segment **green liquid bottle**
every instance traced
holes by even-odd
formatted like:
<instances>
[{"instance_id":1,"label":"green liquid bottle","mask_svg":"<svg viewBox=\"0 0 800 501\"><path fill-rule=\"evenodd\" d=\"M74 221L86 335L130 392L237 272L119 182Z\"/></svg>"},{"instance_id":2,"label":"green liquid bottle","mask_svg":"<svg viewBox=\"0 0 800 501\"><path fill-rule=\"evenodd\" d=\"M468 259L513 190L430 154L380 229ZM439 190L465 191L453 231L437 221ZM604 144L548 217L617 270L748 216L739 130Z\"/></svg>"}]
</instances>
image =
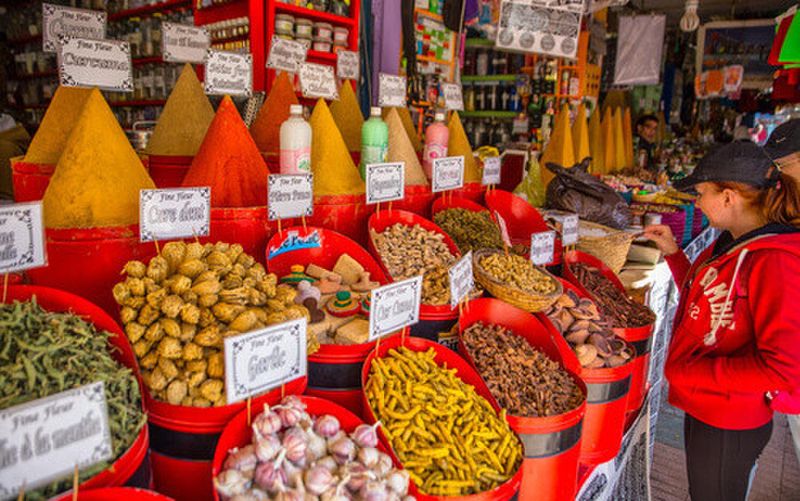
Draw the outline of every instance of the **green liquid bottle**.
<instances>
[{"instance_id":1,"label":"green liquid bottle","mask_svg":"<svg viewBox=\"0 0 800 501\"><path fill-rule=\"evenodd\" d=\"M362 126L361 158L360 165L360 172L362 179L366 180L366 164L383 163L387 162L388 148L388 127L381 117L381 108L377 107L372 107L370 117Z\"/></svg>"}]
</instances>

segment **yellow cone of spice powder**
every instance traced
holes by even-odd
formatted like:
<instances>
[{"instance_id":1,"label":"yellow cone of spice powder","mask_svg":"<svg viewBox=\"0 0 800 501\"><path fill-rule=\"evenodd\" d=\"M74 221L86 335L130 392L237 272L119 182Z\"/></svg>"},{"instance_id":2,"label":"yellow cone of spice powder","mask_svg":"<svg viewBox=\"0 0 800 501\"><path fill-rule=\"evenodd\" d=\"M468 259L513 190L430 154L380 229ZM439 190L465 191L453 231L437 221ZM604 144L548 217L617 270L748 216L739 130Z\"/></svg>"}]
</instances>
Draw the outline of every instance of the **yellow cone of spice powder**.
<instances>
[{"instance_id":1,"label":"yellow cone of spice powder","mask_svg":"<svg viewBox=\"0 0 800 501\"><path fill-rule=\"evenodd\" d=\"M626 162L625 144L623 123L622 116L622 108L616 108L613 113L613 127L615 154L615 164L618 169L624 168L628 166Z\"/></svg>"},{"instance_id":2,"label":"yellow cone of spice powder","mask_svg":"<svg viewBox=\"0 0 800 501\"><path fill-rule=\"evenodd\" d=\"M30 144L24 159L25 162L54 165L57 163L66 145L68 139L80 116L87 99L91 93L91 89L68 87L58 87L47 109L40 125Z\"/></svg>"},{"instance_id":3,"label":"yellow cone of spice powder","mask_svg":"<svg viewBox=\"0 0 800 501\"><path fill-rule=\"evenodd\" d=\"M84 228L132 225L139 222L139 193L141 189L154 189L154 185L110 108L99 91L94 88L86 101L83 111L68 140L43 199L45 225L49 228Z\"/></svg>"},{"instance_id":4,"label":"yellow cone of spice powder","mask_svg":"<svg viewBox=\"0 0 800 501\"><path fill-rule=\"evenodd\" d=\"M633 153L633 142L631 118L630 108L626 107L624 112L623 119L624 144L625 148L625 156L626 166L633 166L634 162Z\"/></svg>"},{"instance_id":5,"label":"yellow cone of spice powder","mask_svg":"<svg viewBox=\"0 0 800 501\"><path fill-rule=\"evenodd\" d=\"M565 103L562 108L555 116L555 122L548 143L543 152L539 162L542 167L542 179L545 187L555 176L550 170L546 168L547 163L553 163L566 168L572 167L575 163L575 154L570 124L569 107Z\"/></svg>"},{"instance_id":6,"label":"yellow cone of spice powder","mask_svg":"<svg viewBox=\"0 0 800 501\"><path fill-rule=\"evenodd\" d=\"M146 154L172 156L194 156L198 151L209 126L214 117L214 111L194 70L190 64L186 64L168 98L151 137L147 143Z\"/></svg>"},{"instance_id":7,"label":"yellow cone of spice powder","mask_svg":"<svg viewBox=\"0 0 800 501\"><path fill-rule=\"evenodd\" d=\"M319 99L310 118L310 124L312 128L312 148L311 163L314 176L314 194L318 196L355 194L364 194L365 186L327 105L323 99Z\"/></svg>"},{"instance_id":8,"label":"yellow cone of spice powder","mask_svg":"<svg viewBox=\"0 0 800 501\"><path fill-rule=\"evenodd\" d=\"M350 152L359 152L361 149L361 131L364 121L352 85L350 81L344 81L339 90L339 100L331 102L330 110L334 120Z\"/></svg>"},{"instance_id":9,"label":"yellow cone of spice powder","mask_svg":"<svg viewBox=\"0 0 800 501\"><path fill-rule=\"evenodd\" d=\"M588 126L586 115L586 110L585 105L581 104L579 107L575 121L572 127L572 134L574 150L574 158L576 162L580 162L587 157L591 156Z\"/></svg>"},{"instance_id":10,"label":"yellow cone of spice powder","mask_svg":"<svg viewBox=\"0 0 800 501\"><path fill-rule=\"evenodd\" d=\"M605 110L602 122L602 138L604 146L604 150L605 154L604 159L604 169L603 173L607 174L615 171L618 167L616 163L613 117L612 111L610 107L606 107Z\"/></svg>"},{"instance_id":11,"label":"yellow cone of spice powder","mask_svg":"<svg viewBox=\"0 0 800 501\"><path fill-rule=\"evenodd\" d=\"M602 135L602 129L599 109L595 109L589 121L588 130L592 162L590 172L594 174L603 174L605 171L605 146Z\"/></svg>"},{"instance_id":12,"label":"yellow cone of spice powder","mask_svg":"<svg viewBox=\"0 0 800 501\"><path fill-rule=\"evenodd\" d=\"M469 143L458 113L453 111L448 124L449 133L448 152L448 156L464 156L464 183L470 183L481 182L482 178L481 172L473 155L472 148Z\"/></svg>"},{"instance_id":13,"label":"yellow cone of spice powder","mask_svg":"<svg viewBox=\"0 0 800 501\"><path fill-rule=\"evenodd\" d=\"M274 81L267 97L250 128L250 132L259 150L270 155L278 155L280 148L280 125L290 117L290 105L299 103L292 82L287 72L280 72Z\"/></svg>"},{"instance_id":14,"label":"yellow cone of spice powder","mask_svg":"<svg viewBox=\"0 0 800 501\"><path fill-rule=\"evenodd\" d=\"M385 119L389 132L388 162L405 162L405 168L404 174L405 178L405 185L409 186L418 185L427 185L428 181L420 163L418 157L404 128L400 117L396 109L391 109Z\"/></svg>"},{"instance_id":15,"label":"yellow cone of spice powder","mask_svg":"<svg viewBox=\"0 0 800 501\"><path fill-rule=\"evenodd\" d=\"M388 115L391 110L396 110L400 118L404 128L415 151L422 151L423 145L420 139L408 108L404 107L388 107L383 108L382 117L385 121Z\"/></svg>"}]
</instances>

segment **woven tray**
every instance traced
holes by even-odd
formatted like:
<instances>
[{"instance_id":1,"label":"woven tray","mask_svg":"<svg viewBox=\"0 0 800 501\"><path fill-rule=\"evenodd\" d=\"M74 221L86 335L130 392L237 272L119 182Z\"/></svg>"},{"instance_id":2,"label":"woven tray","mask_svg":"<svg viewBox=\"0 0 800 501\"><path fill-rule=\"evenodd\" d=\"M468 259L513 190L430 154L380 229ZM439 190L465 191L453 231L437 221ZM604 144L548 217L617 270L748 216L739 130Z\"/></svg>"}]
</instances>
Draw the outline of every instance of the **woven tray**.
<instances>
[{"instance_id":1,"label":"woven tray","mask_svg":"<svg viewBox=\"0 0 800 501\"><path fill-rule=\"evenodd\" d=\"M473 271L476 281L482 285L491 295L512 305L533 313L543 311L550 307L563 294L563 287L559 280L543 269L535 267L549 277L557 287L551 294L537 294L528 292L498 281L484 270L480 263L480 258L492 254L499 254L503 251L483 249L473 253Z\"/></svg>"},{"instance_id":2,"label":"woven tray","mask_svg":"<svg viewBox=\"0 0 800 501\"><path fill-rule=\"evenodd\" d=\"M635 237L630 233L618 230L598 224L581 220L579 224L579 235L580 233L580 228L585 228L601 230L605 232L605 236L580 236L577 245L578 250L595 256L608 266L615 274L619 274L627 259L628 252Z\"/></svg>"}]
</instances>

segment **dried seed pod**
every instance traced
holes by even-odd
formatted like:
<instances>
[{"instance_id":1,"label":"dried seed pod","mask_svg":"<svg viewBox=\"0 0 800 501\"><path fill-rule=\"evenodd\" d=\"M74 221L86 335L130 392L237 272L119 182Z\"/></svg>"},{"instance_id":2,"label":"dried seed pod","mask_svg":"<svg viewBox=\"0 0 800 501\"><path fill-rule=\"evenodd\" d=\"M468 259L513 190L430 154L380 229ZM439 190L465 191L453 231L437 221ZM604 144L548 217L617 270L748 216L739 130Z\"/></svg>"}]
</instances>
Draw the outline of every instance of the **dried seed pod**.
<instances>
[{"instance_id":1,"label":"dried seed pod","mask_svg":"<svg viewBox=\"0 0 800 501\"><path fill-rule=\"evenodd\" d=\"M186 361L184 367L185 370L189 372L206 372L207 368L209 364L206 360L194 360L192 361ZM214 377L222 377L220 376L211 376Z\"/></svg>"},{"instance_id":2,"label":"dried seed pod","mask_svg":"<svg viewBox=\"0 0 800 501\"><path fill-rule=\"evenodd\" d=\"M155 351L151 351L146 355L139 360L139 365L144 369L153 369L157 364L159 360L159 356Z\"/></svg>"},{"instance_id":3,"label":"dried seed pod","mask_svg":"<svg viewBox=\"0 0 800 501\"><path fill-rule=\"evenodd\" d=\"M207 269L206 264L199 259L191 259L181 263L178 269L179 273L191 279L195 278Z\"/></svg>"},{"instance_id":4,"label":"dried seed pod","mask_svg":"<svg viewBox=\"0 0 800 501\"><path fill-rule=\"evenodd\" d=\"M179 339L183 342L187 342L192 340L197 331L197 325L188 323L181 323L181 331ZM199 311L198 314L199 317Z\"/></svg>"},{"instance_id":5,"label":"dried seed pod","mask_svg":"<svg viewBox=\"0 0 800 501\"><path fill-rule=\"evenodd\" d=\"M198 302L198 306L202 308L209 308L218 302L219 302L220 298L217 294L207 294L199 296Z\"/></svg>"},{"instance_id":6,"label":"dried seed pod","mask_svg":"<svg viewBox=\"0 0 800 501\"><path fill-rule=\"evenodd\" d=\"M172 277L172 282L169 287L172 293L180 296L191 289L192 282L190 278L186 276L182 275L176 275Z\"/></svg>"},{"instance_id":7,"label":"dried seed pod","mask_svg":"<svg viewBox=\"0 0 800 501\"><path fill-rule=\"evenodd\" d=\"M161 308L161 312L169 318L176 318L180 314L184 304L182 299L176 295L168 295L163 301Z\"/></svg>"},{"instance_id":8,"label":"dried seed pod","mask_svg":"<svg viewBox=\"0 0 800 501\"><path fill-rule=\"evenodd\" d=\"M145 288L143 280L138 278L133 278L129 277L125 282L131 294L135 296L145 296Z\"/></svg>"},{"instance_id":9,"label":"dried seed pod","mask_svg":"<svg viewBox=\"0 0 800 501\"><path fill-rule=\"evenodd\" d=\"M137 278L144 278L147 268L145 264L139 261L130 261L125 264L123 269L122 274L126 274L130 277Z\"/></svg>"},{"instance_id":10,"label":"dried seed pod","mask_svg":"<svg viewBox=\"0 0 800 501\"><path fill-rule=\"evenodd\" d=\"M203 351L201 347L194 343L190 342L183 346L182 353L177 357L172 358L177 358L182 357L186 361L200 360L203 356Z\"/></svg>"},{"instance_id":11,"label":"dried seed pod","mask_svg":"<svg viewBox=\"0 0 800 501\"><path fill-rule=\"evenodd\" d=\"M151 259L147 267L146 276L154 280L156 283L160 283L167 278L168 270L168 263L165 258L159 255Z\"/></svg>"},{"instance_id":12,"label":"dried seed pod","mask_svg":"<svg viewBox=\"0 0 800 501\"><path fill-rule=\"evenodd\" d=\"M159 290L149 293L146 298L147 304L156 310L160 309L164 299L167 295L167 289L159 289Z\"/></svg>"},{"instance_id":13,"label":"dried seed pod","mask_svg":"<svg viewBox=\"0 0 800 501\"><path fill-rule=\"evenodd\" d=\"M215 278L213 279L204 281L197 283L191 288L192 292L196 293L201 299L207 295L215 295L222 290L222 284Z\"/></svg>"},{"instance_id":14,"label":"dried seed pod","mask_svg":"<svg viewBox=\"0 0 800 501\"><path fill-rule=\"evenodd\" d=\"M155 342L159 341L164 335L164 331L162 330L160 322L155 322L147 328L145 334L145 338L150 341Z\"/></svg>"},{"instance_id":15,"label":"dried seed pod","mask_svg":"<svg viewBox=\"0 0 800 501\"><path fill-rule=\"evenodd\" d=\"M224 356L222 352L217 351L210 354L207 358L208 362L207 367L207 372L209 377L218 378L222 378L224 375Z\"/></svg>"},{"instance_id":16,"label":"dried seed pod","mask_svg":"<svg viewBox=\"0 0 800 501\"><path fill-rule=\"evenodd\" d=\"M200 391L202 396L210 401L214 401L219 399L222 394L223 389L224 385L223 381L216 379L209 379L200 384Z\"/></svg>"},{"instance_id":17,"label":"dried seed pod","mask_svg":"<svg viewBox=\"0 0 800 501\"><path fill-rule=\"evenodd\" d=\"M154 308L148 304L145 304L142 308L139 313L138 322L143 325L148 326L156 320L158 319L159 315L158 309Z\"/></svg>"},{"instance_id":18,"label":"dried seed pod","mask_svg":"<svg viewBox=\"0 0 800 501\"><path fill-rule=\"evenodd\" d=\"M187 245L184 257L184 262L189 261L195 259L199 259L203 256L204 252L204 247L201 243L193 242Z\"/></svg>"},{"instance_id":19,"label":"dried seed pod","mask_svg":"<svg viewBox=\"0 0 800 501\"><path fill-rule=\"evenodd\" d=\"M230 323L240 314L247 309L243 306L239 305L233 305L225 303L217 303L212 307L212 311L215 317L219 320L226 323Z\"/></svg>"},{"instance_id":20,"label":"dried seed pod","mask_svg":"<svg viewBox=\"0 0 800 501\"><path fill-rule=\"evenodd\" d=\"M121 304L129 307L137 311L143 307L146 303L145 298L141 296L130 296L124 300Z\"/></svg>"},{"instance_id":21,"label":"dried seed pod","mask_svg":"<svg viewBox=\"0 0 800 501\"><path fill-rule=\"evenodd\" d=\"M182 404L188 393L188 387L186 382L178 380L173 380L169 385L166 390L166 398L167 402L173 405L178 405Z\"/></svg>"},{"instance_id":22,"label":"dried seed pod","mask_svg":"<svg viewBox=\"0 0 800 501\"><path fill-rule=\"evenodd\" d=\"M158 367L167 380L170 381L174 379L178 376L178 370L174 362L167 358L161 357L158 361Z\"/></svg>"},{"instance_id":23,"label":"dried seed pod","mask_svg":"<svg viewBox=\"0 0 800 501\"><path fill-rule=\"evenodd\" d=\"M182 350L180 341L174 338L168 337L163 337L160 342L157 350L160 356L165 358L176 359L181 357Z\"/></svg>"},{"instance_id":24,"label":"dried seed pod","mask_svg":"<svg viewBox=\"0 0 800 501\"><path fill-rule=\"evenodd\" d=\"M183 262L186 251L186 244L183 242L168 242L161 250L161 254L167 262L169 272L173 273L178 269L179 265Z\"/></svg>"},{"instance_id":25,"label":"dried seed pod","mask_svg":"<svg viewBox=\"0 0 800 501\"><path fill-rule=\"evenodd\" d=\"M198 325L200 328L204 328L215 323L216 320L210 308L201 308L200 311Z\"/></svg>"},{"instance_id":26,"label":"dried seed pod","mask_svg":"<svg viewBox=\"0 0 800 501\"><path fill-rule=\"evenodd\" d=\"M113 297L118 304L125 304L126 300L130 298L131 294L130 290L127 284L123 282L115 284L112 290Z\"/></svg>"},{"instance_id":27,"label":"dried seed pod","mask_svg":"<svg viewBox=\"0 0 800 501\"><path fill-rule=\"evenodd\" d=\"M196 324L199 322L200 314L200 309L193 304L184 304L181 308L180 316L182 321L189 324Z\"/></svg>"},{"instance_id":28,"label":"dried seed pod","mask_svg":"<svg viewBox=\"0 0 800 501\"><path fill-rule=\"evenodd\" d=\"M153 371L143 373L142 378L146 385L152 390L158 391L162 390L167 386L168 382L163 374L157 366Z\"/></svg>"},{"instance_id":29,"label":"dried seed pod","mask_svg":"<svg viewBox=\"0 0 800 501\"><path fill-rule=\"evenodd\" d=\"M236 331L243 332L247 332L253 329L255 325L258 321L258 318L253 310L248 310L243 312L239 315L229 324L229 328Z\"/></svg>"},{"instance_id":30,"label":"dried seed pod","mask_svg":"<svg viewBox=\"0 0 800 501\"><path fill-rule=\"evenodd\" d=\"M211 325L199 331L192 342L204 347L214 347L222 344L222 336L219 327L216 325Z\"/></svg>"},{"instance_id":31,"label":"dried seed pod","mask_svg":"<svg viewBox=\"0 0 800 501\"><path fill-rule=\"evenodd\" d=\"M130 322L125 325L125 331L126 335L131 343L135 343L141 339L145 335L146 328L140 324L135 322Z\"/></svg>"},{"instance_id":32,"label":"dried seed pod","mask_svg":"<svg viewBox=\"0 0 800 501\"><path fill-rule=\"evenodd\" d=\"M230 259L225 253L218 250L216 250L209 254L206 260L208 264L210 269L221 269L233 265Z\"/></svg>"},{"instance_id":33,"label":"dried seed pod","mask_svg":"<svg viewBox=\"0 0 800 501\"><path fill-rule=\"evenodd\" d=\"M176 320L167 318L162 318L159 322L161 328L167 336L178 338L181 336L181 326Z\"/></svg>"},{"instance_id":34,"label":"dried seed pod","mask_svg":"<svg viewBox=\"0 0 800 501\"><path fill-rule=\"evenodd\" d=\"M137 358L141 358L145 356L149 352L151 347L152 347L152 343L144 339L140 339L140 340L134 343L132 347Z\"/></svg>"}]
</instances>

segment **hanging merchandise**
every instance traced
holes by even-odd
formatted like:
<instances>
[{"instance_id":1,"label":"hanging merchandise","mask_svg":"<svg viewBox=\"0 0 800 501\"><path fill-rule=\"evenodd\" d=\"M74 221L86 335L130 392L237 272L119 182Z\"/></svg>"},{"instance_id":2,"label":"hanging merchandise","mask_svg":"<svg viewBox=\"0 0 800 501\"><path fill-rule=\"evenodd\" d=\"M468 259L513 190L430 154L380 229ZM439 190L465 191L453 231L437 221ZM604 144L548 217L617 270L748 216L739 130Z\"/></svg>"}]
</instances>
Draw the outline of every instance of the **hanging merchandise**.
<instances>
[{"instance_id":1,"label":"hanging merchandise","mask_svg":"<svg viewBox=\"0 0 800 501\"><path fill-rule=\"evenodd\" d=\"M659 83L666 21L666 15L647 15L637 16L619 17L619 32L617 43L614 84L621 85L655 84Z\"/></svg>"},{"instance_id":2,"label":"hanging merchandise","mask_svg":"<svg viewBox=\"0 0 800 501\"><path fill-rule=\"evenodd\" d=\"M502 4L497 37L495 44L496 48L501 49L544 54L559 57L576 58L584 1L569 0L558 6L535 4L522 0L504 0Z\"/></svg>"}]
</instances>

